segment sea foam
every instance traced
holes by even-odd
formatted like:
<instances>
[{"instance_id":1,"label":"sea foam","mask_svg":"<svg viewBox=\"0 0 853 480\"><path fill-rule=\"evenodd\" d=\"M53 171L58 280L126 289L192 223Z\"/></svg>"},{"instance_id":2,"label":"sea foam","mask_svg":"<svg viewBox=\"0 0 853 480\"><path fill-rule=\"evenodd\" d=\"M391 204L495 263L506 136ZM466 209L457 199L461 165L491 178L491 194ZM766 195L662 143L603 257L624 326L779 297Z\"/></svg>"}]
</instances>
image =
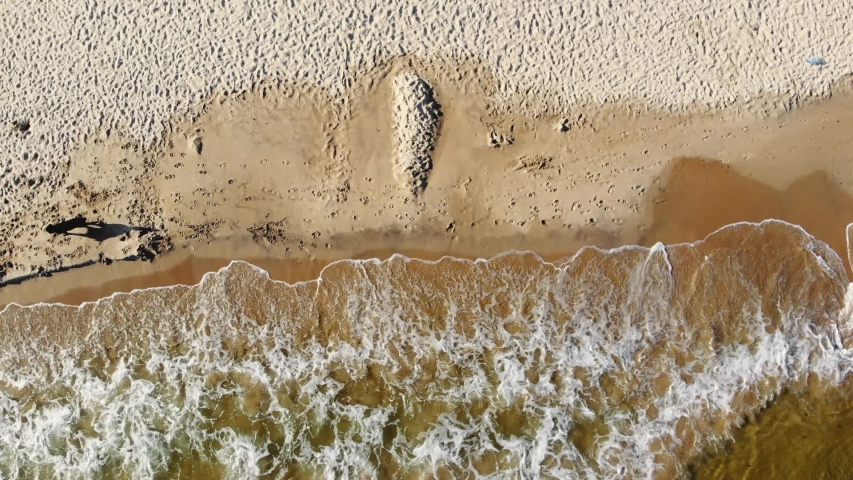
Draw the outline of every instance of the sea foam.
<instances>
[{"instance_id":1,"label":"sea foam","mask_svg":"<svg viewBox=\"0 0 853 480\"><path fill-rule=\"evenodd\" d=\"M585 249L570 259L552 264L531 253L510 252L484 262L446 258L432 263L396 256L388 260L344 261L327 266L319 281L291 285L273 280L259 268L238 261L204 278L198 286L141 290L74 307L57 305L9 306L2 314L0 388L0 471L5 476L83 478L123 474L135 478L193 473L217 477L420 478L442 473L480 478L624 478L644 478L685 473L686 462L729 437L746 416L755 414L784 389L801 389L812 374L828 385L841 383L853 364L849 334L852 295L840 256L799 228L778 221L727 226L700 243L611 250Z\"/></svg>"}]
</instances>

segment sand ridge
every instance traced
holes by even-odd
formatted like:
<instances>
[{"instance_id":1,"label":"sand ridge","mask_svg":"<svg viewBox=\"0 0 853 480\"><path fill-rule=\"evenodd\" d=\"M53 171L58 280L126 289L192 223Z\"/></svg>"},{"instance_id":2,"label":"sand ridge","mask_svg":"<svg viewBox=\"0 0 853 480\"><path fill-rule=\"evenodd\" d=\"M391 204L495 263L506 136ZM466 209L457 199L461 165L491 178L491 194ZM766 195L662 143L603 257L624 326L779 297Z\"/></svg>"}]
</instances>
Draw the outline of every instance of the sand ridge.
<instances>
[{"instance_id":1,"label":"sand ridge","mask_svg":"<svg viewBox=\"0 0 853 480\"><path fill-rule=\"evenodd\" d=\"M397 146L395 164L395 174L400 181L416 195L423 192L427 185L432 163L431 153L434 149L441 115L441 107L435 99L433 90L425 80L410 72L404 72L395 77L393 82L394 92L393 104Z\"/></svg>"}]
</instances>

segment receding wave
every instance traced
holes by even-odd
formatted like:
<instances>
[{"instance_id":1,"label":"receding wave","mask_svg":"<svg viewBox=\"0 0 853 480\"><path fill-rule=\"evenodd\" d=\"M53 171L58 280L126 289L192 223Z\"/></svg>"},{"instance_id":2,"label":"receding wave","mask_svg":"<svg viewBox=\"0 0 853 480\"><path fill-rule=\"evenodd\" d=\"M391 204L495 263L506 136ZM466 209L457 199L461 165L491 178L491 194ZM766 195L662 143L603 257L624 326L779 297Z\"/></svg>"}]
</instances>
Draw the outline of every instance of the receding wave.
<instances>
[{"instance_id":1,"label":"receding wave","mask_svg":"<svg viewBox=\"0 0 853 480\"><path fill-rule=\"evenodd\" d=\"M386 261L341 261L326 267L319 280L291 285L269 279L264 271L240 261L204 278L199 285L148 289L119 295L77 307L56 305L8 306L0 325L0 472L6 477L245 478L420 478L424 477L503 478L651 478L685 474L685 463L728 437L733 429L784 390L802 388L809 382L839 383L853 365L847 274L839 255L798 227L772 221L726 226L700 243L650 248L586 249L564 262L548 263L533 253L511 252L489 260L471 261L448 258L432 263L396 256Z\"/></svg>"}]
</instances>

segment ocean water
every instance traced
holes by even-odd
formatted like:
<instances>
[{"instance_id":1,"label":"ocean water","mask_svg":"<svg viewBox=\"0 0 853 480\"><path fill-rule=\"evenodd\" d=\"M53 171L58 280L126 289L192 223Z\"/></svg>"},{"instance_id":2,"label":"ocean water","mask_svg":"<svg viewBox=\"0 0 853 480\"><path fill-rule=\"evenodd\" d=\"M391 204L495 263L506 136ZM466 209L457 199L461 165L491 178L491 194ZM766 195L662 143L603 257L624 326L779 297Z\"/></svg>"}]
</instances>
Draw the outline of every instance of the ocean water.
<instances>
[{"instance_id":1,"label":"ocean water","mask_svg":"<svg viewBox=\"0 0 853 480\"><path fill-rule=\"evenodd\" d=\"M155 288L110 297L78 307L42 304L30 307L10 306L0 315L0 477L11 478L667 478L685 475L687 463L728 439L734 430L782 392L838 385L853 368L853 294L840 256L799 227L777 221L729 225L696 244L603 250L588 247L566 261L549 264L533 253L510 252L486 261L451 259L427 262L396 256L386 261L340 261L325 268L320 280L291 285L270 279L264 271L240 261L205 277L199 285Z\"/></svg>"}]
</instances>

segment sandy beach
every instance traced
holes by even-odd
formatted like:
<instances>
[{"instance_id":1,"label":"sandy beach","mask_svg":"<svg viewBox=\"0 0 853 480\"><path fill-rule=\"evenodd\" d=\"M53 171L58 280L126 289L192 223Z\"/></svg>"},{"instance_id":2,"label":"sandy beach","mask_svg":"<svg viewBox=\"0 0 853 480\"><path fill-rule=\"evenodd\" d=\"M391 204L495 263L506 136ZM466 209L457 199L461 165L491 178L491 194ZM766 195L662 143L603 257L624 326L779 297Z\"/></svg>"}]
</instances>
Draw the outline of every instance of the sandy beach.
<instances>
[{"instance_id":1,"label":"sandy beach","mask_svg":"<svg viewBox=\"0 0 853 480\"><path fill-rule=\"evenodd\" d=\"M194 6L142 9L134 5L75 6L58 17L9 4L3 26L31 25L27 33L2 39L9 74L0 90L0 113L9 127L0 132L4 163L2 273L5 282L98 260L156 255L176 245L246 236L296 256L323 257L340 246L331 239L356 232L448 234L449 238L559 237L577 246L634 243L646 226L649 196L675 158L696 157L719 161L778 190L815 171L826 171L843 185L847 179L845 94L851 90L850 42L845 41L852 14L831 4L749 7L730 5L703 8L625 3L602 10L583 3L559 8L524 2L508 5L339 5L319 15L314 5L245 2L225 9ZM79 216L111 226L91 238L47 235L46 225ZM179 26L178 16L206 18L206 26ZM52 45L73 45L68 55L44 57ZM74 22L67 28L51 28L52 22ZM805 61L823 55L823 67Z\"/></svg>"},{"instance_id":2,"label":"sandy beach","mask_svg":"<svg viewBox=\"0 0 853 480\"><path fill-rule=\"evenodd\" d=\"M388 158L395 154L382 128L356 134L359 163L349 166L340 189L327 189L319 160L285 160L314 140L307 131L294 135L290 146L275 137L293 111L285 108L260 107L247 100L227 100L229 107L198 120L194 130L204 131L204 149L198 154L189 140L159 155L161 167L131 181L158 195L149 206L127 193L128 210L156 206L163 223L131 225L157 229L142 235L130 230L100 241L82 236L54 236L44 231L45 223L84 214L90 219L121 221L120 202L111 194L79 198L79 185L119 185L132 153L108 139L74 152L84 166L88 155L90 177L71 176L63 199L46 220L29 219L23 232L6 238L19 247L7 251L7 282L91 262L101 263L135 257L141 246L157 254L169 252L206 258L268 259L323 264L346 258L362 258L373 252L422 252L428 256L490 257L508 250L533 250L545 256L569 255L586 246L652 245L659 241L669 244L695 241L730 223L777 218L802 226L846 257L845 223L851 216L849 161L852 141L846 135L853 118L851 97L841 92L832 99L779 116L733 121L727 118L613 114L560 132L561 119L513 118L507 131L514 131L511 145L491 146L491 131L469 119L468 104L457 106L452 95L444 96L443 134L436 140L429 186L416 196L398 182ZM0 303L40 301L40 296L18 296L37 282L58 284L74 276L73 285L88 276L86 268L4 287ZM122 266L126 277L144 273L152 268L146 265ZM247 115L267 117L254 124ZM356 122L350 128L356 131L367 122Z\"/></svg>"},{"instance_id":3,"label":"sandy beach","mask_svg":"<svg viewBox=\"0 0 853 480\"><path fill-rule=\"evenodd\" d=\"M95 262L47 277L23 273L46 265L26 264L19 277L34 277L18 284L13 269L6 273L9 284L0 290L0 304L15 302L23 304L62 298L66 291L83 288L92 293L72 298L91 301L113 292L175 283L192 284L237 258L265 267L276 278L293 282L315 278L326 264L348 258L387 258L396 252L431 260L447 255L463 258L489 258L509 250L533 250L547 259L566 258L587 245L608 248L634 244L647 246L698 241L724 225L775 218L799 225L831 246L846 260L846 222L853 217L851 194L851 140L846 134L853 123L853 97L843 92L823 102L774 117L732 119L721 117L611 114L561 133L557 119L514 118L510 126L517 136L511 145L490 146L491 137L462 118L470 111L448 99L443 107L445 133L436 141L430 185L416 197L400 188L383 154L381 131L359 135L364 163L347 174L344 192L322 193L322 185L310 183L311 176L286 158L310 141L307 132L291 145L273 147L262 139L273 139L282 128L286 109L263 109L245 99L228 102L254 105L242 115L266 116L271 120L256 123L235 114L236 106L198 120L196 130L206 130L205 147L199 155L190 142L161 155L164 170L147 179L154 183L165 226L140 238L134 231L99 242L85 237L53 236L30 225L29 238L41 238L44 243L28 241L26 249L8 250L32 262L50 251L57 255L45 261L55 269ZM62 219L78 212L100 219L117 206L113 197L84 201ZM74 153L101 151L91 162L130 155L107 139ZM157 242L163 256L152 263L131 260L146 241ZM121 182L120 171L107 174L110 164L98 164L88 182ZM237 156L262 160L235 166ZM193 258L190 273L174 267ZM157 278L121 284L120 280L134 277ZM213 173L180 166L188 161Z\"/></svg>"},{"instance_id":4,"label":"sandy beach","mask_svg":"<svg viewBox=\"0 0 853 480\"><path fill-rule=\"evenodd\" d=\"M398 253L414 259L491 259L511 250L536 252L551 269L582 261L584 248L648 247L651 260L660 242L670 247L698 242L731 224L776 219L800 227L837 253L842 268L851 276L846 226L853 221L853 7L842 2L703 5L629 2L554 4L543 2L362 3L260 2L165 4L118 3L26 7L17 0L0 9L0 45L6 57L0 65L0 182L0 306L55 303L76 306L126 292L178 285L193 286L240 259L261 268L274 280L314 285L330 264L344 260L387 259ZM826 385L809 369L786 380L759 380L731 404L752 398L754 406L734 407L709 428L677 426L683 444L664 436L652 443L652 477L754 475L758 478L787 478L776 457L755 470L746 458L764 458L754 445L771 441L788 421L826 450L836 427L853 421L839 413L849 402L848 385L824 396L801 385ZM572 432L618 431L601 419L636 404L583 398L600 416ZM23 381L0 375L0 392L18 402ZM12 323L31 314L12 306L0 312L4 328L29 328ZM513 461L496 454L476 471L514 467ZM608 472L605 453L577 472ZM579 452L593 459L596 447L571 437ZM788 279L767 290L772 297L797 282ZM433 465L433 475L461 476L460 471ZM234 470L191 470L224 478ZM686 271L696 268L690 255L677 259ZM614 372L582 378L585 388ZM751 412L745 429L732 412ZM704 432L717 443L683 439ZM621 479L642 476L637 462ZM754 413L779 398L762 417Z\"/></svg>"}]
</instances>

